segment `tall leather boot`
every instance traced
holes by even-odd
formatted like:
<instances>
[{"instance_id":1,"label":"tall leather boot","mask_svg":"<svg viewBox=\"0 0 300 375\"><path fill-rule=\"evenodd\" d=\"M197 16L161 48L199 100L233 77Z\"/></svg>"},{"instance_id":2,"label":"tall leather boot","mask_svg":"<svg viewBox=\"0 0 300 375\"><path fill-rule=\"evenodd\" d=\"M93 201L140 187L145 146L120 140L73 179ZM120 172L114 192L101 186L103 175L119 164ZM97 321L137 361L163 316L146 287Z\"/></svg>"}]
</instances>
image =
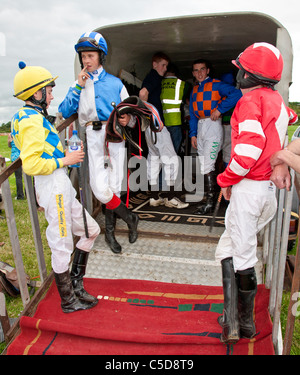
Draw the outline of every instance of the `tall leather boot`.
<instances>
[{"instance_id":1,"label":"tall leather boot","mask_svg":"<svg viewBox=\"0 0 300 375\"><path fill-rule=\"evenodd\" d=\"M234 271L232 258L226 258L221 261L222 269L223 288L224 300L224 306L223 315L218 318L218 322L222 327L221 341L225 343L235 343L240 339L239 331L238 308L238 290L237 285L236 276Z\"/></svg>"},{"instance_id":2,"label":"tall leather boot","mask_svg":"<svg viewBox=\"0 0 300 375\"><path fill-rule=\"evenodd\" d=\"M122 249L120 244L117 241L114 234L115 230L116 220L116 216L113 210L106 208L105 215L105 240L108 244L109 245L111 250L115 253L121 253Z\"/></svg>"},{"instance_id":3,"label":"tall leather boot","mask_svg":"<svg viewBox=\"0 0 300 375\"><path fill-rule=\"evenodd\" d=\"M240 330L240 335L242 338L246 338L250 339L254 337L256 333L255 324L253 319L254 303L255 298L257 291L257 282L256 275L254 267L241 271L237 271L238 291L238 311Z\"/></svg>"},{"instance_id":4,"label":"tall leather boot","mask_svg":"<svg viewBox=\"0 0 300 375\"><path fill-rule=\"evenodd\" d=\"M126 222L129 229L129 241L130 243L134 243L137 239L138 238L138 234L137 230L139 219L138 215L129 210L123 202L121 200L121 202L118 207L114 208L114 212L117 214Z\"/></svg>"},{"instance_id":5,"label":"tall leather boot","mask_svg":"<svg viewBox=\"0 0 300 375\"><path fill-rule=\"evenodd\" d=\"M213 171L209 173L204 175L205 196L203 200L202 200L194 213L195 214L200 215L204 215L213 211L216 202L215 201L216 179L215 172Z\"/></svg>"},{"instance_id":6,"label":"tall leather boot","mask_svg":"<svg viewBox=\"0 0 300 375\"><path fill-rule=\"evenodd\" d=\"M88 259L89 253L85 251L75 248L75 251L72 266L70 277L71 277L72 285L76 296L82 301L87 302L94 306L98 303L98 299L86 292L83 285L83 278L85 274L86 270L86 266Z\"/></svg>"},{"instance_id":7,"label":"tall leather boot","mask_svg":"<svg viewBox=\"0 0 300 375\"><path fill-rule=\"evenodd\" d=\"M76 297L72 284L70 274L68 270L60 274L54 273L55 280L56 284L61 300L61 307L64 313L69 313L81 310L86 310L91 308L95 306L95 304L86 301L80 300Z\"/></svg>"}]
</instances>

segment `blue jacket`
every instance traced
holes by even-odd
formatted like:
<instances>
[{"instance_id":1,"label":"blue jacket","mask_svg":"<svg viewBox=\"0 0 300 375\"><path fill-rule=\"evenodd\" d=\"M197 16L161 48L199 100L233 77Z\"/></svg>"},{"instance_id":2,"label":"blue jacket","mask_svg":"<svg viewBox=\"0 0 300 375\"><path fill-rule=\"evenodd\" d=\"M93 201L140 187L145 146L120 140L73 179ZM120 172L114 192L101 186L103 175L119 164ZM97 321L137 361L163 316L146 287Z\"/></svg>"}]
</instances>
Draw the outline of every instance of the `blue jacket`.
<instances>
[{"instance_id":1,"label":"blue jacket","mask_svg":"<svg viewBox=\"0 0 300 375\"><path fill-rule=\"evenodd\" d=\"M113 109L111 104L114 100L115 104L119 104L121 100L125 87L120 79L108 73L104 69L100 69L100 74L89 73L92 80L94 80L94 90L95 102L90 104L95 106L99 120L103 121L107 121ZM86 89L78 85L77 80L74 85L69 90L64 100L59 106L58 111L62 113L63 117L67 118L78 111L81 92ZM127 90L125 95L128 96Z\"/></svg>"},{"instance_id":2,"label":"blue jacket","mask_svg":"<svg viewBox=\"0 0 300 375\"><path fill-rule=\"evenodd\" d=\"M190 131L189 133L190 137L197 136L198 119L202 118L209 117L214 109L218 109L222 114L233 108L242 96L242 92L233 86L225 83L219 80L208 77L206 80L194 86L190 98Z\"/></svg>"},{"instance_id":3,"label":"blue jacket","mask_svg":"<svg viewBox=\"0 0 300 375\"><path fill-rule=\"evenodd\" d=\"M12 140L10 144L11 144L11 161L14 162L20 155L20 151L16 146L13 140Z\"/></svg>"}]
</instances>

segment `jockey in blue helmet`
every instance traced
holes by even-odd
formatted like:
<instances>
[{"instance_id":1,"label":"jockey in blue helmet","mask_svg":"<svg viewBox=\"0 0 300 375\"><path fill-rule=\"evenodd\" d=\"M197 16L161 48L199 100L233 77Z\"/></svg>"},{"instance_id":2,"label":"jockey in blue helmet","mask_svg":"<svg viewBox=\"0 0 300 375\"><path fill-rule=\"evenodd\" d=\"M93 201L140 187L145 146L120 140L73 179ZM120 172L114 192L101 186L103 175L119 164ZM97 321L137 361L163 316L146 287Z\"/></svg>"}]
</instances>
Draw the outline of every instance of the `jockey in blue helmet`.
<instances>
[{"instance_id":1,"label":"jockey in blue helmet","mask_svg":"<svg viewBox=\"0 0 300 375\"><path fill-rule=\"evenodd\" d=\"M83 69L83 65L81 56L81 52L86 51L95 51L95 50L99 52L99 61L102 66L104 65L106 55L108 50L106 41L103 36L99 33L95 32L89 32L82 34L74 48L79 55L79 58L81 66Z\"/></svg>"}]
</instances>

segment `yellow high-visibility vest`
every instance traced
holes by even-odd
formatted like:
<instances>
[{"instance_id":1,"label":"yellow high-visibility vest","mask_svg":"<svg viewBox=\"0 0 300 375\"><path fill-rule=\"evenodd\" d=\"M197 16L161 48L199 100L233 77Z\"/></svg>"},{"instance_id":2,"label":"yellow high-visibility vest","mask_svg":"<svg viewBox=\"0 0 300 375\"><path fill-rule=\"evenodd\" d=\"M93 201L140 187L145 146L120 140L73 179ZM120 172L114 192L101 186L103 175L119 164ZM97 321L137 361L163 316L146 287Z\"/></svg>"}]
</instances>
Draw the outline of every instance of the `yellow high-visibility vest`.
<instances>
[{"instance_id":1,"label":"yellow high-visibility vest","mask_svg":"<svg viewBox=\"0 0 300 375\"><path fill-rule=\"evenodd\" d=\"M181 113L180 109L182 102L184 91L185 82L175 77L169 77L162 80L161 92L161 96L160 96L162 104L164 117L164 122L166 126L170 126L181 125Z\"/></svg>"}]
</instances>

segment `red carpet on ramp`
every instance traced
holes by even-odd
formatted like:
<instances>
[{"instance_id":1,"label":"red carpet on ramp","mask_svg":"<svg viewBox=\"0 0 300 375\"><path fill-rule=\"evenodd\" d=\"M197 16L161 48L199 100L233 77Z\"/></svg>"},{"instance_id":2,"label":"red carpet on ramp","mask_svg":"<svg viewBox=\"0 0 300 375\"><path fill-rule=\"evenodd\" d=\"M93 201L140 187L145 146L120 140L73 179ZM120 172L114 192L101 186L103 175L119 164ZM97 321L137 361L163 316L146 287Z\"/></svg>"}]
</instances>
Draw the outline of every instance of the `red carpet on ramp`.
<instances>
[{"instance_id":1,"label":"red carpet on ramp","mask_svg":"<svg viewBox=\"0 0 300 375\"><path fill-rule=\"evenodd\" d=\"M269 298L269 292L263 285L259 285L255 303L255 318L257 334L253 340L241 339L236 345L226 345L220 342L221 328L217 322L217 317L222 313L223 305L222 287L175 284L140 280L125 280L85 279L85 289L100 299L98 305L92 309L68 314L63 313L60 306L60 300L55 283L52 284L44 299L40 302L34 317L21 317L21 333L8 348L7 355L14 355L156 355L267 355L274 354L271 336L272 324L267 309Z\"/></svg>"}]
</instances>

